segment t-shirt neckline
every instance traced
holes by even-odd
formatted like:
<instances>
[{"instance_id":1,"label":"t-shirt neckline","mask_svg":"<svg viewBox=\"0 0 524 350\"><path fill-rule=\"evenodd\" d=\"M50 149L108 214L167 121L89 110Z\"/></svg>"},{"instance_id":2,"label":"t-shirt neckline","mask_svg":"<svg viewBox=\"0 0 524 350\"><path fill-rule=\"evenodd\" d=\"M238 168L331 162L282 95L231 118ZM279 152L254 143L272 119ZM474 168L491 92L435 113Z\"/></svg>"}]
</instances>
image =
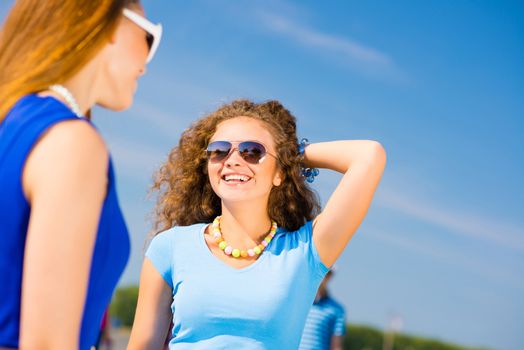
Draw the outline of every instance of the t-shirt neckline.
<instances>
[{"instance_id":1,"label":"t-shirt neckline","mask_svg":"<svg viewBox=\"0 0 524 350\"><path fill-rule=\"evenodd\" d=\"M235 273L243 273L255 268L258 264L259 265L266 259L269 252L268 249L274 239L270 242L259 258L248 266L241 268L236 268L229 265L221 260L215 256L206 243L205 236L205 229L211 224L204 223L199 231L198 239L201 247L204 251L204 255L205 255L211 260L212 260L215 265L221 265L226 269Z\"/></svg>"}]
</instances>

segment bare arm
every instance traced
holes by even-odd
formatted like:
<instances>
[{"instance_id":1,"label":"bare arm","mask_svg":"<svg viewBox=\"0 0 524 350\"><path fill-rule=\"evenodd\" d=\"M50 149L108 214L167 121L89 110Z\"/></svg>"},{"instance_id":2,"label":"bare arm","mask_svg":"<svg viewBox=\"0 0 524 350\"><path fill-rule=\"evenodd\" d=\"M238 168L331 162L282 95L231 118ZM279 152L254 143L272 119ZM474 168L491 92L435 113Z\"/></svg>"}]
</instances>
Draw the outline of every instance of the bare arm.
<instances>
[{"instance_id":1,"label":"bare arm","mask_svg":"<svg viewBox=\"0 0 524 350\"><path fill-rule=\"evenodd\" d=\"M307 147L305 157L307 165L315 167L330 169L345 174L341 180L322 213L315 219L313 231L313 239L323 263L327 266L331 266L339 256L363 220L371 203L372 198L382 175L386 161L386 156L383 148L378 142L363 140L350 140L348 141L336 141L313 144Z\"/></svg>"},{"instance_id":2,"label":"bare arm","mask_svg":"<svg viewBox=\"0 0 524 350\"><path fill-rule=\"evenodd\" d=\"M158 349L162 349L167 335L171 319L171 313L170 306L172 299L172 290L155 268L149 259L145 258L142 269L140 280L139 295L136 313L129 343L128 350Z\"/></svg>"},{"instance_id":3,"label":"bare arm","mask_svg":"<svg viewBox=\"0 0 524 350\"><path fill-rule=\"evenodd\" d=\"M93 128L83 121L66 121L58 124L51 128L36 145L28 157L22 177L24 192L31 205L31 211L25 248L22 288L20 340L20 349L78 349L80 328L86 294L92 255L101 209L106 191L108 155L103 141Z\"/></svg>"},{"instance_id":4,"label":"bare arm","mask_svg":"<svg viewBox=\"0 0 524 350\"><path fill-rule=\"evenodd\" d=\"M343 350L343 343L344 337L342 336L332 336L331 341L331 350Z\"/></svg>"}]
</instances>

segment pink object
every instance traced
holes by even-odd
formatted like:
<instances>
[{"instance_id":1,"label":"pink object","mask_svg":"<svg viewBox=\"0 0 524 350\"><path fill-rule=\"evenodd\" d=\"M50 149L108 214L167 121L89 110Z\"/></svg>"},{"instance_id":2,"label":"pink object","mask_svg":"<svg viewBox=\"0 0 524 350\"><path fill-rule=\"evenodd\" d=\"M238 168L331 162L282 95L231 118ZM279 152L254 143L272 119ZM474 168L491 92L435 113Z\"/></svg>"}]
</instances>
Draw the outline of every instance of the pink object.
<instances>
[{"instance_id":1,"label":"pink object","mask_svg":"<svg viewBox=\"0 0 524 350\"><path fill-rule=\"evenodd\" d=\"M256 253L252 250L254 249L249 249L247 252L250 257L253 257L255 254Z\"/></svg>"},{"instance_id":2,"label":"pink object","mask_svg":"<svg viewBox=\"0 0 524 350\"><path fill-rule=\"evenodd\" d=\"M264 240L262 241L262 245L264 245L266 247L268 244L268 242Z\"/></svg>"},{"instance_id":3,"label":"pink object","mask_svg":"<svg viewBox=\"0 0 524 350\"><path fill-rule=\"evenodd\" d=\"M231 246L227 246L224 250L224 251L227 255L231 255L233 248Z\"/></svg>"},{"instance_id":4,"label":"pink object","mask_svg":"<svg viewBox=\"0 0 524 350\"><path fill-rule=\"evenodd\" d=\"M106 309L103 315L103 317L101 323L100 329L103 330L107 327L108 319L108 309Z\"/></svg>"}]
</instances>

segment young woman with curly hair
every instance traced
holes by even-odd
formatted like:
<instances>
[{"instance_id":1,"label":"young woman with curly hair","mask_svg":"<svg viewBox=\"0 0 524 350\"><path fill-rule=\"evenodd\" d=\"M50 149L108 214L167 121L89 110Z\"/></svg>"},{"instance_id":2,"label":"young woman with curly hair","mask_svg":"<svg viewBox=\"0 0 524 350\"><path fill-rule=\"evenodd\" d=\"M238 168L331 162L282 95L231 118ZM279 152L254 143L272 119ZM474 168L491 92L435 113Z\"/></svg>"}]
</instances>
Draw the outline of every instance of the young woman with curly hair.
<instances>
[{"instance_id":1,"label":"young woman with curly hair","mask_svg":"<svg viewBox=\"0 0 524 350\"><path fill-rule=\"evenodd\" d=\"M258 104L245 100L238 100L226 105L195 123L183 133L178 146L172 150L166 163L160 168L154 187L160 192L156 210L158 234L154 237L146 253L141 276L139 298L129 349L161 349L171 321L173 322L169 349L297 349L305 320L319 285L328 270L340 255L364 218L384 169L386 157L382 146L378 142L359 140L326 142L307 145L297 143L295 118L277 100ZM321 213L317 199L307 183L318 166L345 174ZM304 177L302 168L308 168Z\"/></svg>"}]
</instances>

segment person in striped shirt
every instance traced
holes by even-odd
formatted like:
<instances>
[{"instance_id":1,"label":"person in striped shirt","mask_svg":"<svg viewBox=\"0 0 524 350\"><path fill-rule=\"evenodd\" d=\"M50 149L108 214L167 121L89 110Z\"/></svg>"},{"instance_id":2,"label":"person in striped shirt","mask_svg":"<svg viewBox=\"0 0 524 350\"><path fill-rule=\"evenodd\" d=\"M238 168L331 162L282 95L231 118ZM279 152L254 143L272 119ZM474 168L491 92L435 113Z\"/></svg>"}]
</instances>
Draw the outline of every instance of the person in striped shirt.
<instances>
[{"instance_id":1,"label":"person in striped shirt","mask_svg":"<svg viewBox=\"0 0 524 350\"><path fill-rule=\"evenodd\" d=\"M301 350L342 350L346 326L345 325L345 311L342 305L340 304L329 295L327 285L333 274L333 269L330 269L320 285L315 300L309 312L304 329L299 348Z\"/></svg>"}]
</instances>

